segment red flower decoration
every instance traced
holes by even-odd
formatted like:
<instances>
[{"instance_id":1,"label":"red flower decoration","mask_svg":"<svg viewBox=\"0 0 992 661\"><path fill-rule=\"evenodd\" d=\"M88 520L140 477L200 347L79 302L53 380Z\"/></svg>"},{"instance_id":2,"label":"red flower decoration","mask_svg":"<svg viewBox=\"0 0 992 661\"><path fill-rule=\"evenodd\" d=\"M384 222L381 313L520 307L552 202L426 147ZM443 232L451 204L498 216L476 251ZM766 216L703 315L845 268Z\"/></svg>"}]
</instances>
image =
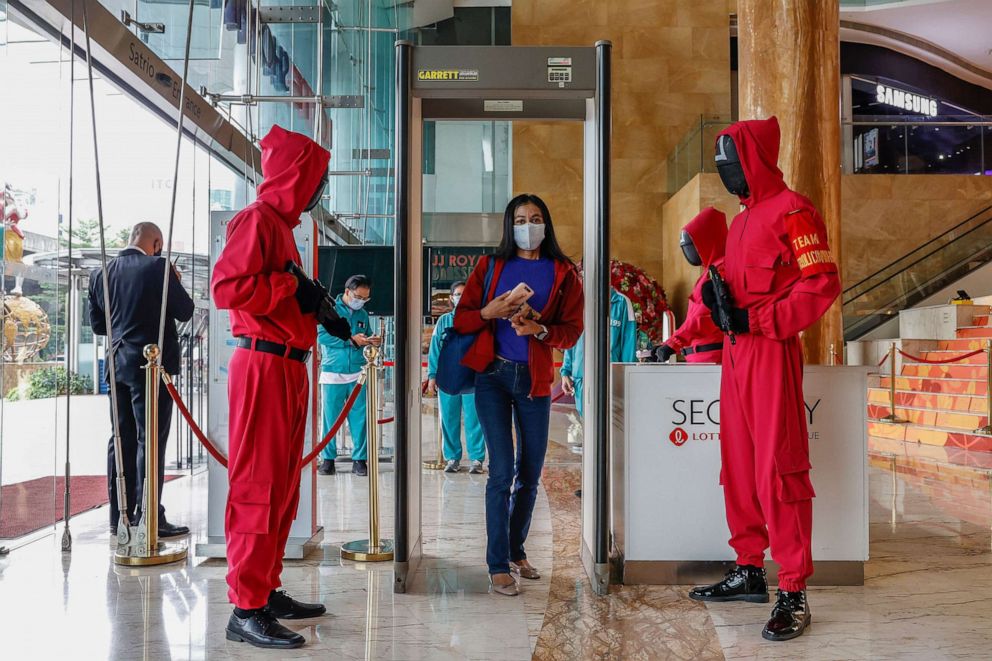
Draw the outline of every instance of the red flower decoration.
<instances>
[{"instance_id":1,"label":"red flower decoration","mask_svg":"<svg viewBox=\"0 0 992 661\"><path fill-rule=\"evenodd\" d=\"M611 260L611 285L631 300L639 331L644 332L653 344L661 344L663 337L663 312L668 308L665 292L655 279L637 266L617 260Z\"/></svg>"}]
</instances>

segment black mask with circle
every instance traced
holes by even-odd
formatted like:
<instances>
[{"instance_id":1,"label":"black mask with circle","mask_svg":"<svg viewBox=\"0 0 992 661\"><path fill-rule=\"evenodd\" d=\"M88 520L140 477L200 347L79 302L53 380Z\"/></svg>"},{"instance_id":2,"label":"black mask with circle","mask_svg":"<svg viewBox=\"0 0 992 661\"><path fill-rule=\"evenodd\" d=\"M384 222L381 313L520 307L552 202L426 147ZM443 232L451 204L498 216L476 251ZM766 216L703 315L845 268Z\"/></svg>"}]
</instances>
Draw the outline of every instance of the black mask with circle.
<instances>
[{"instance_id":1,"label":"black mask with circle","mask_svg":"<svg viewBox=\"0 0 992 661\"><path fill-rule=\"evenodd\" d=\"M715 162L719 175L725 187L729 192L742 198L749 197L749 188L736 146L732 138L728 135L722 135L717 139Z\"/></svg>"},{"instance_id":2,"label":"black mask with circle","mask_svg":"<svg viewBox=\"0 0 992 661\"><path fill-rule=\"evenodd\" d=\"M325 173L321 179L316 190L304 209L304 211L310 212L320 203L324 191L328 182L328 175Z\"/></svg>"},{"instance_id":3,"label":"black mask with circle","mask_svg":"<svg viewBox=\"0 0 992 661\"><path fill-rule=\"evenodd\" d=\"M682 229L680 239L680 246L688 263L693 266L702 266L702 260L698 252L690 235L684 230Z\"/></svg>"}]
</instances>

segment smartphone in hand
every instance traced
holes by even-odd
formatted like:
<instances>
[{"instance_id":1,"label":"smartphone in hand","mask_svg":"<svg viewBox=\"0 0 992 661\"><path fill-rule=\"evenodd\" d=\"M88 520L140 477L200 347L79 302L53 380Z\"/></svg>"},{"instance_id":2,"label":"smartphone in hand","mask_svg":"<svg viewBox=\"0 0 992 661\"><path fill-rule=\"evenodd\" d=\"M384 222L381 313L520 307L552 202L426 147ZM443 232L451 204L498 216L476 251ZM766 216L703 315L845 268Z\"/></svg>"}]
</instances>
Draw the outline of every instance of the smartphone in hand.
<instances>
[{"instance_id":1,"label":"smartphone in hand","mask_svg":"<svg viewBox=\"0 0 992 661\"><path fill-rule=\"evenodd\" d=\"M525 283L521 282L510 291L507 301L518 306L522 305L528 301L534 294L533 290Z\"/></svg>"}]
</instances>

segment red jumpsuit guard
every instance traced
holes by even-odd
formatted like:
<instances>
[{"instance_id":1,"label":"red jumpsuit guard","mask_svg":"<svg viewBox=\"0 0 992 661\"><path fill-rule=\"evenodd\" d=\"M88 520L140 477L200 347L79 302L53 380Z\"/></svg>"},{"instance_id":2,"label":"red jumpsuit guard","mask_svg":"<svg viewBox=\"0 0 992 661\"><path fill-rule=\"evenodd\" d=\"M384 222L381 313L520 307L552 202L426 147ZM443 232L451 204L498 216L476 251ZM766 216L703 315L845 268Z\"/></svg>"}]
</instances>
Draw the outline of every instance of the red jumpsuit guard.
<instances>
[{"instance_id":1,"label":"red jumpsuit guard","mask_svg":"<svg viewBox=\"0 0 992 661\"><path fill-rule=\"evenodd\" d=\"M299 498L300 474L309 393L306 363L268 353L237 348L229 364L229 491L225 527L227 546L229 599L237 608L254 609L266 606L271 591L280 587L282 559ZM212 271L212 293L218 308L230 310L232 335L267 340L308 351L316 342L316 322L313 314L303 315L295 298L296 278L285 271L287 261L301 262L292 231L300 222L300 215L327 169L330 154L307 137L274 126L260 144L264 182L259 185L257 200L234 217L227 228L227 242Z\"/></svg>"},{"instance_id":2,"label":"red jumpsuit guard","mask_svg":"<svg viewBox=\"0 0 992 661\"><path fill-rule=\"evenodd\" d=\"M762 565L769 542L773 558L780 566L779 589L790 592L803 590L813 570L811 548L813 488L809 477L810 463L802 385L803 365L799 333L821 318L841 291L838 270L828 247L825 225L810 200L788 188L777 165L781 134L777 119L739 121L720 133L729 135L736 145L750 194L741 200L745 209L734 218L729 231L724 267L728 288L735 306L748 309L750 333L736 335L736 344L724 342L721 393L721 483L724 487L727 517L738 565Z\"/></svg>"},{"instance_id":3,"label":"red jumpsuit guard","mask_svg":"<svg viewBox=\"0 0 992 661\"><path fill-rule=\"evenodd\" d=\"M721 363L724 333L713 322L709 309L703 304L701 292L703 284L709 279L708 268L714 264L721 272L728 233L726 217L722 212L707 206L682 229L690 236L702 262L703 272L689 297L686 319L665 343L675 351L684 353L686 361L690 363Z\"/></svg>"}]
</instances>

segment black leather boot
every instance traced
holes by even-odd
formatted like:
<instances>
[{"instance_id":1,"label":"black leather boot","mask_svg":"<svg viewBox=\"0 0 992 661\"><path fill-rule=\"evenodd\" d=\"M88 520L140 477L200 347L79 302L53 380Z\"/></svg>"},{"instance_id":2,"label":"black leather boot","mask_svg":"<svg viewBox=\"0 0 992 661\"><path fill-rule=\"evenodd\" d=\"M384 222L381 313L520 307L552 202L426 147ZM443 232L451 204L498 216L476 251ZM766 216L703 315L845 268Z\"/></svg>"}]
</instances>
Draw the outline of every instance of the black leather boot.
<instances>
[{"instance_id":1,"label":"black leather boot","mask_svg":"<svg viewBox=\"0 0 992 661\"><path fill-rule=\"evenodd\" d=\"M689 598L698 601L722 602L731 601L744 601L756 603L765 603L769 601L765 571L763 568L747 565L736 565L726 575L725 579L715 584L697 587L689 591Z\"/></svg>"},{"instance_id":2,"label":"black leather boot","mask_svg":"<svg viewBox=\"0 0 992 661\"><path fill-rule=\"evenodd\" d=\"M283 590L273 590L270 594L266 608L272 616L278 619L301 619L317 617L326 613L326 607L322 604L311 604L300 602L292 598Z\"/></svg>"},{"instance_id":3,"label":"black leather boot","mask_svg":"<svg viewBox=\"0 0 992 661\"><path fill-rule=\"evenodd\" d=\"M788 592L779 590L776 604L773 608L771 617L766 624L762 633L764 639L772 641L786 641L802 635L811 622L811 614L807 601L805 591Z\"/></svg>"},{"instance_id":4,"label":"black leather boot","mask_svg":"<svg viewBox=\"0 0 992 661\"><path fill-rule=\"evenodd\" d=\"M251 610L245 618L241 618L236 613L232 613L226 629L226 638L231 641L246 642L260 648L283 649L291 649L298 648L304 645L306 639L301 635L292 631L280 624L266 608Z\"/></svg>"}]
</instances>

